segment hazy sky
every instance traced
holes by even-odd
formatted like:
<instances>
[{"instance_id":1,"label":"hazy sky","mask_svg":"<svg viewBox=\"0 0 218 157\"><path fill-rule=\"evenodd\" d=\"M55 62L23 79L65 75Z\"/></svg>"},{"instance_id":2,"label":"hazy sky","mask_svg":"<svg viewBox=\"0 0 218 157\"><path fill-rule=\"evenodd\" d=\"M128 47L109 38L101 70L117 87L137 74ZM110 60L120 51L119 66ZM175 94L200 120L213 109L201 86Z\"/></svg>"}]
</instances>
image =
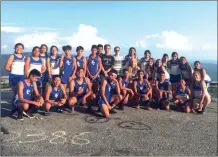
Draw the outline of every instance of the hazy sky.
<instances>
[{"instance_id":1,"label":"hazy sky","mask_svg":"<svg viewBox=\"0 0 218 157\"><path fill-rule=\"evenodd\" d=\"M1 48L2 53L13 53L14 44L21 41L25 47L25 51L30 51L33 46L40 46L43 42L49 46L57 45L60 49L61 54L61 47L65 44L69 44L73 46L75 51L75 46L82 45L86 50L85 55L88 55L90 48L92 44L104 44L109 43L113 47L117 45L121 46L121 55L127 55L129 47L134 46L137 50L137 56L143 56L144 50L149 49L155 58L160 58L164 52L170 55L173 51L177 51L180 56L184 55L192 59L217 60L217 2L152 2L102 2L45 2L39 1L37 2L2 2L1 9L1 35L2 39Z\"/></svg>"}]
</instances>

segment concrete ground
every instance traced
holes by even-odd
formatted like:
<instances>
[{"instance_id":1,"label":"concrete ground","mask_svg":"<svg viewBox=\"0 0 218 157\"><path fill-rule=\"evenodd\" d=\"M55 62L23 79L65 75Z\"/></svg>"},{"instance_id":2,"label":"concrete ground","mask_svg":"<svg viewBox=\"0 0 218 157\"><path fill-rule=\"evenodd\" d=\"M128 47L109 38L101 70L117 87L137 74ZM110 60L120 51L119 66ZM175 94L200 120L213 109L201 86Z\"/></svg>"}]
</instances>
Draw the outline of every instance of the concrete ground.
<instances>
[{"instance_id":1,"label":"concrete ground","mask_svg":"<svg viewBox=\"0 0 218 157\"><path fill-rule=\"evenodd\" d=\"M116 114L111 115L111 120L107 120L98 115L93 115L87 114L85 108L78 108L74 114L66 113L60 113L52 112L51 116L45 117L40 114L36 114L43 119L32 119L26 118L22 121L18 121L9 116L11 105L10 99L12 95L10 91L2 91L1 96L1 131L1 156L74 156L126 156L130 155L141 156L200 156L213 156L217 155L217 103L213 102L207 109L205 115L193 114L187 114L179 112L153 111L137 110L133 108L126 107L124 111L120 111Z\"/></svg>"}]
</instances>

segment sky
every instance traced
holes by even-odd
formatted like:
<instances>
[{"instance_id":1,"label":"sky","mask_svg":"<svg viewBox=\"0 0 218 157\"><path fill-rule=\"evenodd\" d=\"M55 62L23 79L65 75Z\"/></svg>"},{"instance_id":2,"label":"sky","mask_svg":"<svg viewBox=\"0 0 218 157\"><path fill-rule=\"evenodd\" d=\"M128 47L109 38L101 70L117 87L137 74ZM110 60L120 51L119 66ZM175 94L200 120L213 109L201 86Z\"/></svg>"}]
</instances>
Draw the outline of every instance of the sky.
<instances>
[{"instance_id":1,"label":"sky","mask_svg":"<svg viewBox=\"0 0 218 157\"><path fill-rule=\"evenodd\" d=\"M34 46L39 46L46 43L49 47L52 45L57 45L61 54L63 45L70 44L73 48L74 55L76 47L80 45L85 49L84 55L88 55L92 44L105 44L109 43L112 47L112 55L114 46L120 46L120 52L122 56L127 55L129 47L136 47L138 57L143 56L145 50L150 50L154 58L161 58L164 52L171 56L172 51L177 51L180 56L185 56L190 60L217 60L217 2L196 1L176 2L163 2L157 1L149 2L145 1L135 2L131 1L127 2L122 1L118 2L113 1L103 2L98 1L88 2L61 1L47 2L40 1L36 2L8 2L4 1L1 5L1 53L5 53L9 54L13 52L14 45L19 42L23 43L25 47L25 51L31 51Z\"/></svg>"}]
</instances>

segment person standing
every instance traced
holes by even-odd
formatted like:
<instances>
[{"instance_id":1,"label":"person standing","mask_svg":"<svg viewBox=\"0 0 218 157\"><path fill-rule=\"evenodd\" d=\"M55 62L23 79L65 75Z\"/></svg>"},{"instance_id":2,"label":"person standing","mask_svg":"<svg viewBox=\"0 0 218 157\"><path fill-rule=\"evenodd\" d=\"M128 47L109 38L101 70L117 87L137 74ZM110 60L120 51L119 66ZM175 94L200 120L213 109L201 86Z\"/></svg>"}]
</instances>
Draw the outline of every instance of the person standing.
<instances>
[{"instance_id":1,"label":"person standing","mask_svg":"<svg viewBox=\"0 0 218 157\"><path fill-rule=\"evenodd\" d=\"M122 62L123 58L124 57L120 56L120 47L118 46L117 45L114 49L115 55L113 56L114 58L114 64L113 68L118 72L118 75L122 75L122 70L121 72L122 66Z\"/></svg>"},{"instance_id":2,"label":"person standing","mask_svg":"<svg viewBox=\"0 0 218 157\"><path fill-rule=\"evenodd\" d=\"M111 46L109 44L105 44L107 45L104 45L105 55L104 53L101 57L102 63L102 70L100 74L101 78L102 81L104 79L102 78L108 77L108 73L112 68L114 64L114 57L110 54Z\"/></svg>"},{"instance_id":3,"label":"person standing","mask_svg":"<svg viewBox=\"0 0 218 157\"><path fill-rule=\"evenodd\" d=\"M103 52L103 45L102 44L98 44L97 47L97 54L100 58L102 56Z\"/></svg>"}]
</instances>

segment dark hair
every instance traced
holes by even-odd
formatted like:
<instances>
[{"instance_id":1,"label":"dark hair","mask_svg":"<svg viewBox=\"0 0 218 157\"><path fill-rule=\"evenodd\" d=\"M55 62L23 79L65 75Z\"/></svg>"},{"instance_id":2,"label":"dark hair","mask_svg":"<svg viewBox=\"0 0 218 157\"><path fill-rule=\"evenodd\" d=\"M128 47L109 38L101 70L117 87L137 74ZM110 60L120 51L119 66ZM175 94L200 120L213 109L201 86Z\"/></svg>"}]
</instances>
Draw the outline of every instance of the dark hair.
<instances>
[{"instance_id":1,"label":"dark hair","mask_svg":"<svg viewBox=\"0 0 218 157\"><path fill-rule=\"evenodd\" d=\"M65 45L67 46L63 46L62 49L64 52L68 50L70 50L71 52L72 48L70 45Z\"/></svg>"},{"instance_id":2,"label":"dark hair","mask_svg":"<svg viewBox=\"0 0 218 157\"><path fill-rule=\"evenodd\" d=\"M167 57L169 58L168 54L164 53L162 58Z\"/></svg>"},{"instance_id":3,"label":"dark hair","mask_svg":"<svg viewBox=\"0 0 218 157\"><path fill-rule=\"evenodd\" d=\"M115 52L116 48L120 48L119 49L121 48L119 46L115 46L114 49Z\"/></svg>"},{"instance_id":4,"label":"dark hair","mask_svg":"<svg viewBox=\"0 0 218 157\"><path fill-rule=\"evenodd\" d=\"M91 50L94 49L98 49L97 45L92 45Z\"/></svg>"},{"instance_id":5,"label":"dark hair","mask_svg":"<svg viewBox=\"0 0 218 157\"><path fill-rule=\"evenodd\" d=\"M112 68L109 72L109 75L113 73L115 73L117 76L118 74L117 70L113 69Z\"/></svg>"},{"instance_id":6,"label":"dark hair","mask_svg":"<svg viewBox=\"0 0 218 157\"><path fill-rule=\"evenodd\" d=\"M30 71L28 78L32 75L33 76L35 76L40 77L41 75L41 74L38 70L34 69Z\"/></svg>"},{"instance_id":7,"label":"dark hair","mask_svg":"<svg viewBox=\"0 0 218 157\"><path fill-rule=\"evenodd\" d=\"M160 75L164 74L165 76L165 72L161 71L160 74Z\"/></svg>"},{"instance_id":8,"label":"dark hair","mask_svg":"<svg viewBox=\"0 0 218 157\"><path fill-rule=\"evenodd\" d=\"M163 62L162 61L161 59L157 59L155 64L156 64L157 67L158 61L159 61Z\"/></svg>"},{"instance_id":9,"label":"dark hair","mask_svg":"<svg viewBox=\"0 0 218 157\"><path fill-rule=\"evenodd\" d=\"M200 61L195 61L194 64L195 66L197 63L201 64Z\"/></svg>"},{"instance_id":10,"label":"dark hair","mask_svg":"<svg viewBox=\"0 0 218 157\"><path fill-rule=\"evenodd\" d=\"M178 53L177 52L173 52L171 55L172 58L175 54L176 55L178 56Z\"/></svg>"},{"instance_id":11,"label":"dark hair","mask_svg":"<svg viewBox=\"0 0 218 157\"><path fill-rule=\"evenodd\" d=\"M103 45L102 44L98 44L97 46L98 48L102 47L103 49Z\"/></svg>"},{"instance_id":12,"label":"dark hair","mask_svg":"<svg viewBox=\"0 0 218 157\"><path fill-rule=\"evenodd\" d=\"M54 45L52 45L50 49L50 56L52 52L53 47L54 49L55 47L58 52L58 47Z\"/></svg>"},{"instance_id":13,"label":"dark hair","mask_svg":"<svg viewBox=\"0 0 218 157\"><path fill-rule=\"evenodd\" d=\"M77 72L80 72L78 71L83 70L84 72L84 68L83 67L79 67L78 69L77 67Z\"/></svg>"},{"instance_id":14,"label":"dark hair","mask_svg":"<svg viewBox=\"0 0 218 157\"><path fill-rule=\"evenodd\" d=\"M19 46L23 46L22 47L24 50L24 45L22 43L19 43L15 44L14 50L15 49ZM13 52L16 53L16 51Z\"/></svg>"},{"instance_id":15,"label":"dark hair","mask_svg":"<svg viewBox=\"0 0 218 157\"><path fill-rule=\"evenodd\" d=\"M33 56L33 52L36 50L34 49L40 49L40 47L36 46L34 48L33 46L32 53Z\"/></svg>"},{"instance_id":16,"label":"dark hair","mask_svg":"<svg viewBox=\"0 0 218 157\"><path fill-rule=\"evenodd\" d=\"M107 46L112 47L108 44L105 44L104 47L105 50Z\"/></svg>"},{"instance_id":17,"label":"dark hair","mask_svg":"<svg viewBox=\"0 0 218 157\"><path fill-rule=\"evenodd\" d=\"M83 50L85 49L81 46L79 46L76 48L76 52L78 52L80 50L84 51Z\"/></svg>"},{"instance_id":18,"label":"dark hair","mask_svg":"<svg viewBox=\"0 0 218 157\"><path fill-rule=\"evenodd\" d=\"M18 47L16 46L22 46L23 50L24 49L24 45L22 43L19 43L15 44L14 50L15 49Z\"/></svg>"},{"instance_id":19,"label":"dark hair","mask_svg":"<svg viewBox=\"0 0 218 157\"><path fill-rule=\"evenodd\" d=\"M144 75L144 71L140 69L140 70L137 71L137 73L138 75L141 71Z\"/></svg>"},{"instance_id":20,"label":"dark hair","mask_svg":"<svg viewBox=\"0 0 218 157\"><path fill-rule=\"evenodd\" d=\"M149 53L151 56L151 54L150 50L145 50L144 54Z\"/></svg>"},{"instance_id":21,"label":"dark hair","mask_svg":"<svg viewBox=\"0 0 218 157\"><path fill-rule=\"evenodd\" d=\"M46 53L47 55L48 48L46 44L41 44L40 49L41 50L44 45L46 48Z\"/></svg>"},{"instance_id":22,"label":"dark hair","mask_svg":"<svg viewBox=\"0 0 218 157\"><path fill-rule=\"evenodd\" d=\"M136 56L136 49L134 47L130 47L129 50L128 56L130 56L131 50L134 49L135 51L135 58Z\"/></svg>"},{"instance_id":23,"label":"dark hair","mask_svg":"<svg viewBox=\"0 0 218 157\"><path fill-rule=\"evenodd\" d=\"M181 55L180 60L185 59L187 62L187 60L183 55L182 57Z\"/></svg>"},{"instance_id":24,"label":"dark hair","mask_svg":"<svg viewBox=\"0 0 218 157\"><path fill-rule=\"evenodd\" d=\"M125 71L130 71L126 68L124 70L123 68L123 73L127 72Z\"/></svg>"},{"instance_id":25,"label":"dark hair","mask_svg":"<svg viewBox=\"0 0 218 157\"><path fill-rule=\"evenodd\" d=\"M60 79L60 75L53 75L53 80L55 80L55 78L59 77Z\"/></svg>"}]
</instances>

